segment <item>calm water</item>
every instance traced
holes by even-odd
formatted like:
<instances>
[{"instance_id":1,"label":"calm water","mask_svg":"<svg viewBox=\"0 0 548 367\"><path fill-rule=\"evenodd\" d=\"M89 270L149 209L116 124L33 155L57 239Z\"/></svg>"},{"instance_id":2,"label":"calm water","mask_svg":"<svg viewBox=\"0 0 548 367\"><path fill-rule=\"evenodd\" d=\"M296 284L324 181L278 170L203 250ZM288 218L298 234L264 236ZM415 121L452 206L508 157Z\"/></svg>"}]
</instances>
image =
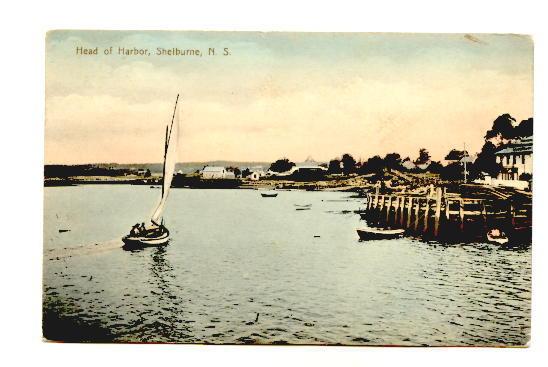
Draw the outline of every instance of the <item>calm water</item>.
<instances>
[{"instance_id":1,"label":"calm water","mask_svg":"<svg viewBox=\"0 0 548 367\"><path fill-rule=\"evenodd\" d=\"M72 341L128 341L202 343L251 343L407 345L521 345L529 340L530 322L531 249L506 250L487 244L475 244L446 246L407 239L384 241L359 242L354 228L364 225L353 211L362 206L362 200L353 198L347 193L281 191L277 198L261 198L256 190L172 190L165 215L173 240L167 247L130 252L122 250L120 238L135 222L144 220L150 213L159 195L159 190L141 186L86 186L45 188L44 269L44 329L48 338ZM296 205L311 204L310 210L296 210Z\"/></svg>"}]
</instances>

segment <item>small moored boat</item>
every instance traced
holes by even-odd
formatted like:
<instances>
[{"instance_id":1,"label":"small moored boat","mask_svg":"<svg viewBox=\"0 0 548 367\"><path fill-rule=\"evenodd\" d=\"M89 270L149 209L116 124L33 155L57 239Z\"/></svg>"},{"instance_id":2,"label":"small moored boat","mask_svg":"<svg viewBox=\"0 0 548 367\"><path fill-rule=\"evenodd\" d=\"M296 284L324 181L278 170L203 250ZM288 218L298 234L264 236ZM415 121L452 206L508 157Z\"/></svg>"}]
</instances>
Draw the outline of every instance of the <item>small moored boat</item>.
<instances>
[{"instance_id":1,"label":"small moored boat","mask_svg":"<svg viewBox=\"0 0 548 367\"><path fill-rule=\"evenodd\" d=\"M389 229L368 227L364 228L356 229L361 241L370 240L391 239L401 237L404 233L404 229Z\"/></svg>"},{"instance_id":2,"label":"small moored boat","mask_svg":"<svg viewBox=\"0 0 548 367\"><path fill-rule=\"evenodd\" d=\"M487 238L488 242L502 245L508 243L509 241L508 237L506 236L504 232L503 232L498 229L491 229L491 230L487 232Z\"/></svg>"},{"instance_id":3,"label":"small moored boat","mask_svg":"<svg viewBox=\"0 0 548 367\"><path fill-rule=\"evenodd\" d=\"M261 196L264 197L277 197L278 193L261 193Z\"/></svg>"}]
</instances>

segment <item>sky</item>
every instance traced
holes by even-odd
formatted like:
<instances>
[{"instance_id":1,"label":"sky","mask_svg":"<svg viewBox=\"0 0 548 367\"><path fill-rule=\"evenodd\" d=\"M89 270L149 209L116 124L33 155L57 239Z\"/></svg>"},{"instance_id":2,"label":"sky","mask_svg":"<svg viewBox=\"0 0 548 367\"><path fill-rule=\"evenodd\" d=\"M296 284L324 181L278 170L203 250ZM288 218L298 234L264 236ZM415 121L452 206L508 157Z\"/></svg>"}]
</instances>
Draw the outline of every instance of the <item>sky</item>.
<instances>
[{"instance_id":1,"label":"sky","mask_svg":"<svg viewBox=\"0 0 548 367\"><path fill-rule=\"evenodd\" d=\"M248 161L273 161L284 156L298 163L310 156L319 161L327 161L348 152L358 160L394 152L416 159L420 148L428 148L434 160L440 160L453 148L462 148L464 142L471 153L480 151L485 133L497 116L509 112L518 122L533 116L533 42L529 36L484 34L319 33L82 31L50 31L46 39L46 89L45 164L120 163L140 163L161 162L163 157L165 126L171 119L176 96L180 93L181 119L178 162L193 162L219 160ZM200 50L203 56L155 55L158 47ZM148 49L149 55L118 55L118 47ZM97 50L97 55L77 55L77 47ZM210 48L215 48L215 55L207 55ZM225 47L230 55L222 55Z\"/></svg>"}]
</instances>

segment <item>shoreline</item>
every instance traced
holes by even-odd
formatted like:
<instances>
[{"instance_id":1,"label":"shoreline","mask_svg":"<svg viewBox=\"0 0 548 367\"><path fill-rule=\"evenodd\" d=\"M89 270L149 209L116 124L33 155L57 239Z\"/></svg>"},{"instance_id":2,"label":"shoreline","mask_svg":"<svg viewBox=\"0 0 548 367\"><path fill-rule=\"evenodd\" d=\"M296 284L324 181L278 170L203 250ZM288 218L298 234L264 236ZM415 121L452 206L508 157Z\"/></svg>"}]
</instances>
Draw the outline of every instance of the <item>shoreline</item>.
<instances>
[{"instance_id":1,"label":"shoreline","mask_svg":"<svg viewBox=\"0 0 548 367\"><path fill-rule=\"evenodd\" d=\"M203 189L236 189L259 190L290 190L313 191L325 191L362 192L375 186L363 176L360 176L321 180L302 181L298 181L275 179L265 179L256 181L236 179L231 180L223 179L208 179L204 180L197 177L188 176L181 180L174 179L171 188L178 188ZM161 178L157 177L150 177L146 178L138 177L85 176L78 177L56 178L44 178L44 187L62 187L82 185L133 185L157 187L161 187Z\"/></svg>"}]
</instances>

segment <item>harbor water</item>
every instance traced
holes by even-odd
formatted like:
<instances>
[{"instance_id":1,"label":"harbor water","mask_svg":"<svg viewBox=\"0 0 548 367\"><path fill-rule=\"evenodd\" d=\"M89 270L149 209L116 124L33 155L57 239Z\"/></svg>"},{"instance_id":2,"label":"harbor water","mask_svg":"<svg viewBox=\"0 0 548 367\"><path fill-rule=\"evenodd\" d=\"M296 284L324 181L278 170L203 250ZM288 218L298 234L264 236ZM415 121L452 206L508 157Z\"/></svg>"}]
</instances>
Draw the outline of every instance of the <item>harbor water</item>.
<instances>
[{"instance_id":1,"label":"harbor water","mask_svg":"<svg viewBox=\"0 0 548 367\"><path fill-rule=\"evenodd\" d=\"M431 346L460 345L506 346L527 344L530 332L531 248L506 248L484 243L447 245L407 238L360 242L355 229L365 225L356 212L365 200L342 192L280 191L276 198L264 198L255 190L221 190L171 189L164 217L173 238L167 247L124 251L120 238L136 223L148 219L159 196L159 189L146 186L114 185L83 185L45 188L43 301L44 335L49 340L108 342L245 343L286 344L404 345Z\"/></svg>"}]
</instances>

